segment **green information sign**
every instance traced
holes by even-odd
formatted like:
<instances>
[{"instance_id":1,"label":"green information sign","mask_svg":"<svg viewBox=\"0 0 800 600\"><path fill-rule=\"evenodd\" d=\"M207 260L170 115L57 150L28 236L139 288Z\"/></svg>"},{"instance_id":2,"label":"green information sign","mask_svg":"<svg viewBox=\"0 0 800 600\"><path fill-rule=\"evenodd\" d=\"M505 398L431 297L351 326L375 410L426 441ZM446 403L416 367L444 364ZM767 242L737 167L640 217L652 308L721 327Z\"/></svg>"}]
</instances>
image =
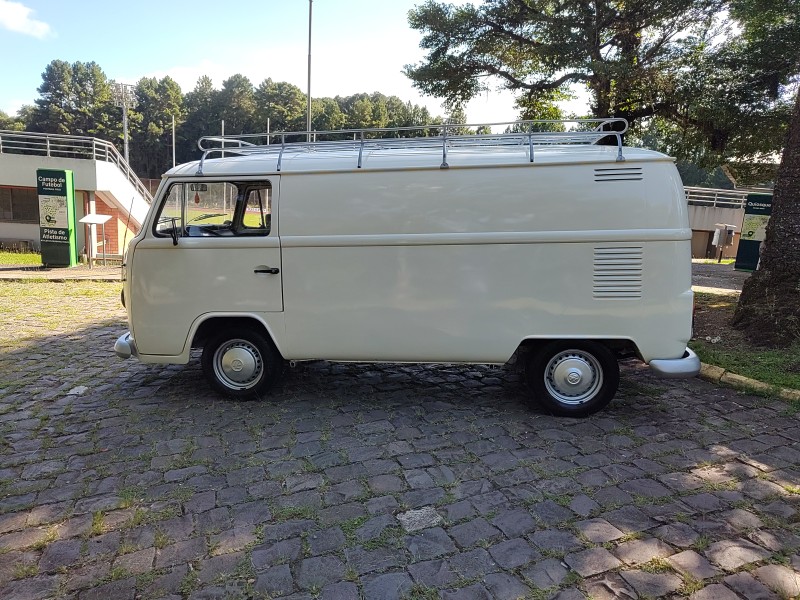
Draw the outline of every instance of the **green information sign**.
<instances>
[{"instance_id":1,"label":"green information sign","mask_svg":"<svg viewBox=\"0 0 800 600\"><path fill-rule=\"evenodd\" d=\"M772 194L753 194L747 196L739 246L734 266L736 270L752 271L756 270L759 260L760 245L766 238L766 228L771 214Z\"/></svg>"},{"instance_id":2,"label":"green information sign","mask_svg":"<svg viewBox=\"0 0 800 600\"><path fill-rule=\"evenodd\" d=\"M73 172L69 170L52 170L38 169L37 174L37 189L39 204L40 237L42 256L42 263L46 266L75 266L77 262L77 239Z\"/></svg>"}]
</instances>

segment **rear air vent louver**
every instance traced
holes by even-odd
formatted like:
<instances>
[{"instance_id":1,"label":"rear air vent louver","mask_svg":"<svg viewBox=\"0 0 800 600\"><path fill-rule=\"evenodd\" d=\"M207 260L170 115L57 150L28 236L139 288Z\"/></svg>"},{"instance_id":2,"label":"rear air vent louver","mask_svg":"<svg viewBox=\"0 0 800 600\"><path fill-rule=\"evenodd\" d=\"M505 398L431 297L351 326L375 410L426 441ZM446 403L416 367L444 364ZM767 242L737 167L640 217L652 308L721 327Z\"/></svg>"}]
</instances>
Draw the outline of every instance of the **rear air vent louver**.
<instances>
[{"instance_id":1,"label":"rear air vent louver","mask_svg":"<svg viewBox=\"0 0 800 600\"><path fill-rule=\"evenodd\" d=\"M594 251L593 272L593 297L599 299L637 299L642 297L642 274L643 248L639 246L604 245L595 247Z\"/></svg>"},{"instance_id":2,"label":"rear air vent louver","mask_svg":"<svg viewBox=\"0 0 800 600\"><path fill-rule=\"evenodd\" d=\"M596 168L594 171L594 178L595 182L624 181L638 181L643 179L642 167L620 167L618 168Z\"/></svg>"}]
</instances>

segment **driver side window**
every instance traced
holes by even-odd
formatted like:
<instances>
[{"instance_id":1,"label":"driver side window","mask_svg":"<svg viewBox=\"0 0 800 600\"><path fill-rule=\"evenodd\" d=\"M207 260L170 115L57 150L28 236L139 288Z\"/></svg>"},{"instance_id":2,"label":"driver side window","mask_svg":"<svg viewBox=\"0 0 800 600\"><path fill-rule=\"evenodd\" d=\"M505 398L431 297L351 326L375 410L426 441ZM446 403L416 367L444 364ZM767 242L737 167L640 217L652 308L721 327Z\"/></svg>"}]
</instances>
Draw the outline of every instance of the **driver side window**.
<instances>
[{"instance_id":1,"label":"driver side window","mask_svg":"<svg viewBox=\"0 0 800 600\"><path fill-rule=\"evenodd\" d=\"M271 184L267 182L247 182L176 183L171 185L164 196L154 231L155 235L161 237L219 237L269 235L271 228Z\"/></svg>"}]
</instances>

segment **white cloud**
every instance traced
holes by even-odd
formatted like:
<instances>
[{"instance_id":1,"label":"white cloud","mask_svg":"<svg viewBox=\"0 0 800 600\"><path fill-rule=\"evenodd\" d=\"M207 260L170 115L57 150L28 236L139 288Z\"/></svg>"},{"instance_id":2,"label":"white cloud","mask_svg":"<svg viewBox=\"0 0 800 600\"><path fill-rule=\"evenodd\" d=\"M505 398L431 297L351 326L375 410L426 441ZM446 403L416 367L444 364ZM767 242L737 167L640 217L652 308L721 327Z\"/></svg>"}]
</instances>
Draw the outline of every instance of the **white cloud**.
<instances>
[{"instance_id":1,"label":"white cloud","mask_svg":"<svg viewBox=\"0 0 800 600\"><path fill-rule=\"evenodd\" d=\"M0 0L0 27L10 31L32 36L42 40L54 33L49 24L32 18L33 10L19 2L15 2L8 0Z\"/></svg>"}]
</instances>

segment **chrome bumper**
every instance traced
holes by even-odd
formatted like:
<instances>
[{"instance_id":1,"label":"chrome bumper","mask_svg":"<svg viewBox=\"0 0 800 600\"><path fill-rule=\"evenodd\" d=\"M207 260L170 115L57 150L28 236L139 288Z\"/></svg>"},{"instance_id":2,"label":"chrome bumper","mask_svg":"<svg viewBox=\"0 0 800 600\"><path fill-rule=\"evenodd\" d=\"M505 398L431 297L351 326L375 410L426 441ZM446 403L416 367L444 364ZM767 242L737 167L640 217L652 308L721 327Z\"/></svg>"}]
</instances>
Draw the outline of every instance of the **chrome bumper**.
<instances>
[{"instance_id":1,"label":"chrome bumper","mask_svg":"<svg viewBox=\"0 0 800 600\"><path fill-rule=\"evenodd\" d=\"M700 372L701 362L698 356L690 349L687 347L682 358L674 359L654 359L650 361L649 366L657 375L666 378L688 378L696 376Z\"/></svg>"},{"instance_id":2,"label":"chrome bumper","mask_svg":"<svg viewBox=\"0 0 800 600\"><path fill-rule=\"evenodd\" d=\"M129 331L118 338L114 345L114 350L117 356L124 359L130 358L131 356L138 357L138 352L133 338Z\"/></svg>"}]
</instances>

